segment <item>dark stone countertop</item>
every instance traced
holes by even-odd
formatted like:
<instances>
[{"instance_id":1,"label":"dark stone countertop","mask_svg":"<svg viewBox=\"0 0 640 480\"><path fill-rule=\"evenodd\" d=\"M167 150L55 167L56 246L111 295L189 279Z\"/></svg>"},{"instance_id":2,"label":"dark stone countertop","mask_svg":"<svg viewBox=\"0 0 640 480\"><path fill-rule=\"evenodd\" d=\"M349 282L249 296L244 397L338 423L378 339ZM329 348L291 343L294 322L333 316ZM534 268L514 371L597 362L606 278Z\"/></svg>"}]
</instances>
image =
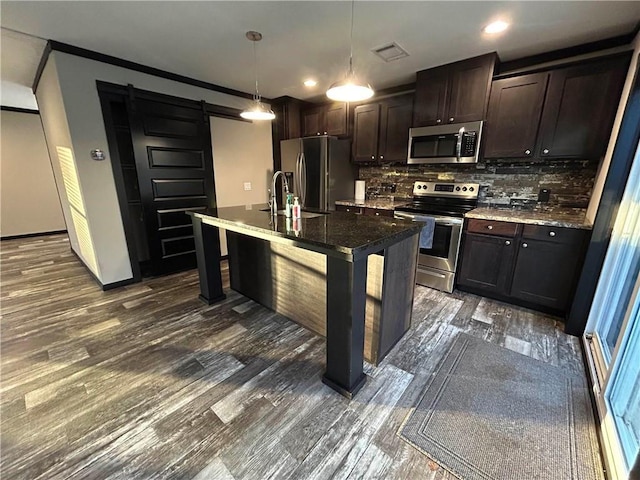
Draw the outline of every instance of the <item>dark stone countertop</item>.
<instances>
[{"instance_id":1,"label":"dark stone countertop","mask_svg":"<svg viewBox=\"0 0 640 480\"><path fill-rule=\"evenodd\" d=\"M332 211L314 218L288 219L283 215L278 215L275 224L269 211L261 211L268 208L267 203L243 206L223 207L217 209L187 213L201 219L205 223L247 235L288 244L326 254L353 260L381 250L419 232L424 224L407 220L359 215L351 213ZM306 212L315 212L310 209L305 209Z\"/></svg>"},{"instance_id":2,"label":"dark stone countertop","mask_svg":"<svg viewBox=\"0 0 640 480\"><path fill-rule=\"evenodd\" d=\"M592 230L593 224L586 220L586 209L580 209L557 207L553 208L528 210L524 209L496 208L483 208L474 209L465 215L466 218L490 220L529 224L559 227L585 229Z\"/></svg>"},{"instance_id":3,"label":"dark stone countertop","mask_svg":"<svg viewBox=\"0 0 640 480\"><path fill-rule=\"evenodd\" d=\"M393 210L398 207L406 205L412 201L407 199L395 200L388 198L378 198L374 199L362 200L348 199L335 201L336 205L350 206L386 210Z\"/></svg>"}]
</instances>

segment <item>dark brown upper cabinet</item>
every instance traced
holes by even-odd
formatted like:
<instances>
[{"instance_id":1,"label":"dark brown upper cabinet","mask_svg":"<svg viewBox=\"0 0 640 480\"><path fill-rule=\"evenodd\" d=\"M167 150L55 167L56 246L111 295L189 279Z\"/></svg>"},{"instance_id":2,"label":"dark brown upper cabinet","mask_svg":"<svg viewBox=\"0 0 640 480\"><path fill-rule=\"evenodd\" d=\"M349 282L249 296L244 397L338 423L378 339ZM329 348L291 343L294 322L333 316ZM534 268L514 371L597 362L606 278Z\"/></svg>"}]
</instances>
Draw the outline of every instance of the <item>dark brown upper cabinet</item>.
<instances>
[{"instance_id":1,"label":"dark brown upper cabinet","mask_svg":"<svg viewBox=\"0 0 640 480\"><path fill-rule=\"evenodd\" d=\"M489 158L505 158L532 157L535 151L537 135L546 91L549 78L549 72L534 74L494 81L491 88L487 122L485 128L484 157Z\"/></svg>"},{"instance_id":2,"label":"dark brown upper cabinet","mask_svg":"<svg viewBox=\"0 0 640 480\"><path fill-rule=\"evenodd\" d=\"M357 106L354 110L354 128L352 149L354 162L375 162L378 157L378 134L380 119L380 105L376 103Z\"/></svg>"},{"instance_id":3,"label":"dark brown upper cabinet","mask_svg":"<svg viewBox=\"0 0 640 480\"><path fill-rule=\"evenodd\" d=\"M611 130L619 102L629 63L627 55L598 62L552 71L541 120L538 147L538 155L542 157L558 157L597 158L603 154L607 146Z\"/></svg>"},{"instance_id":4,"label":"dark brown upper cabinet","mask_svg":"<svg viewBox=\"0 0 640 480\"><path fill-rule=\"evenodd\" d=\"M340 136L347 135L347 103L335 103L313 107L302 112L302 132L303 136L327 135Z\"/></svg>"},{"instance_id":5,"label":"dark brown upper cabinet","mask_svg":"<svg viewBox=\"0 0 640 480\"><path fill-rule=\"evenodd\" d=\"M629 57L625 55L540 73L497 80L492 84L485 135L484 158L581 158L588 159L600 157L605 152L627 71Z\"/></svg>"},{"instance_id":6,"label":"dark brown upper cabinet","mask_svg":"<svg viewBox=\"0 0 640 480\"><path fill-rule=\"evenodd\" d=\"M406 163L408 144L408 136L412 118L413 95L409 94L388 98L375 103L357 106L354 111L353 157L355 162L402 163Z\"/></svg>"},{"instance_id":7,"label":"dark brown upper cabinet","mask_svg":"<svg viewBox=\"0 0 640 480\"><path fill-rule=\"evenodd\" d=\"M301 136L300 121L300 114L302 106L302 101L290 97L280 97L271 101L271 106L276 116L273 125L274 138L279 141L286 139L297 138Z\"/></svg>"},{"instance_id":8,"label":"dark brown upper cabinet","mask_svg":"<svg viewBox=\"0 0 640 480\"><path fill-rule=\"evenodd\" d=\"M497 60L496 52L418 72L417 76L413 118L413 126L415 127L483 120L485 119L491 81Z\"/></svg>"}]
</instances>

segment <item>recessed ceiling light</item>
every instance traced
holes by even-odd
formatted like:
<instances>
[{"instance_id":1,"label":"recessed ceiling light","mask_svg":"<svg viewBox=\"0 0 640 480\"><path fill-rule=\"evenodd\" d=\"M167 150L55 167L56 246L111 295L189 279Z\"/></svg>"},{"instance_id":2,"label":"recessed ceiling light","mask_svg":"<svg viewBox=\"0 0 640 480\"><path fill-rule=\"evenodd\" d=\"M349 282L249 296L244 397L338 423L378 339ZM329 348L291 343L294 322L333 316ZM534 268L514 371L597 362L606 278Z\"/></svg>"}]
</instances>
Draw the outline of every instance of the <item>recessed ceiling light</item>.
<instances>
[{"instance_id":1,"label":"recessed ceiling light","mask_svg":"<svg viewBox=\"0 0 640 480\"><path fill-rule=\"evenodd\" d=\"M504 31L509 27L509 23L506 22L501 20L500 20L492 22L483 28L484 33L491 34L499 33Z\"/></svg>"},{"instance_id":2,"label":"recessed ceiling light","mask_svg":"<svg viewBox=\"0 0 640 480\"><path fill-rule=\"evenodd\" d=\"M307 87L313 87L317 85L317 81L313 79L308 79L304 81L304 85Z\"/></svg>"}]
</instances>

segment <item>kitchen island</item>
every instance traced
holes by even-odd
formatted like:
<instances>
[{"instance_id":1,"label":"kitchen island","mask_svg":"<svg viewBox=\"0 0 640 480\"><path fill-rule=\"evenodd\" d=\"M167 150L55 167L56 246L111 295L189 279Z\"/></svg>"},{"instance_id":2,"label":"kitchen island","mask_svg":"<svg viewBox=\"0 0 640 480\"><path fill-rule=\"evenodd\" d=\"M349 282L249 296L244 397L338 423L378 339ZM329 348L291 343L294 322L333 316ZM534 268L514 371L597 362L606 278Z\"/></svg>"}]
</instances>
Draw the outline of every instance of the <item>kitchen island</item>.
<instances>
[{"instance_id":1,"label":"kitchen island","mask_svg":"<svg viewBox=\"0 0 640 480\"><path fill-rule=\"evenodd\" d=\"M226 229L229 251L229 268L232 288L320 334L326 333L326 367L323 382L350 399L367 380L362 370L365 351L365 330L369 331L368 351L375 353L374 364L398 341L409 327L412 308L419 235L422 224L398 219L369 217L340 212L302 212L302 218L295 220L280 215L272 216L266 204L260 204L191 212L200 280L200 299L207 303L214 303L224 298L220 268L219 228ZM324 322L304 322L314 311L324 317Z\"/></svg>"}]
</instances>

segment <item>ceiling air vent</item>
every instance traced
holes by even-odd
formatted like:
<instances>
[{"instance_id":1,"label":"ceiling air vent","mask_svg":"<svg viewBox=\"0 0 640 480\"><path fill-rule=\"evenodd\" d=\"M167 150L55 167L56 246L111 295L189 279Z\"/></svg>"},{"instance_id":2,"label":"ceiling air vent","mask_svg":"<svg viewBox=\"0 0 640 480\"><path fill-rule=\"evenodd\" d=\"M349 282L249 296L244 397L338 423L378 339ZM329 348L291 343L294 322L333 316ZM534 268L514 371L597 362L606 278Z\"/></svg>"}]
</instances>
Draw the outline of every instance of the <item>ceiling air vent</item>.
<instances>
[{"instance_id":1,"label":"ceiling air vent","mask_svg":"<svg viewBox=\"0 0 640 480\"><path fill-rule=\"evenodd\" d=\"M390 62L402 58L407 57L409 54L401 47L397 43L393 42L374 49L371 51L386 62Z\"/></svg>"}]
</instances>

